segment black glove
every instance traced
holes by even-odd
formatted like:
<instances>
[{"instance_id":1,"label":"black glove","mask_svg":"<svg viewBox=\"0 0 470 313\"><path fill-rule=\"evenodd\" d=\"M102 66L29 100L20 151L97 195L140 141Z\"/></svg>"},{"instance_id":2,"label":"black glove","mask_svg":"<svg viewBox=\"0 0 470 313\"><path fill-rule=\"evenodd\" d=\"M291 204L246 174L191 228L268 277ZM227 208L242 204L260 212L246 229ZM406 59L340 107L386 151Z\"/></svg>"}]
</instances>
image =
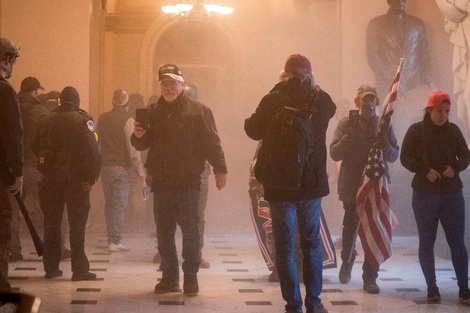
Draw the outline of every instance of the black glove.
<instances>
[{"instance_id":1,"label":"black glove","mask_svg":"<svg viewBox=\"0 0 470 313\"><path fill-rule=\"evenodd\" d=\"M384 150L388 148L389 144L389 143L386 137L382 136L378 136L380 137L377 137L377 148L378 148L383 151Z\"/></svg>"}]
</instances>

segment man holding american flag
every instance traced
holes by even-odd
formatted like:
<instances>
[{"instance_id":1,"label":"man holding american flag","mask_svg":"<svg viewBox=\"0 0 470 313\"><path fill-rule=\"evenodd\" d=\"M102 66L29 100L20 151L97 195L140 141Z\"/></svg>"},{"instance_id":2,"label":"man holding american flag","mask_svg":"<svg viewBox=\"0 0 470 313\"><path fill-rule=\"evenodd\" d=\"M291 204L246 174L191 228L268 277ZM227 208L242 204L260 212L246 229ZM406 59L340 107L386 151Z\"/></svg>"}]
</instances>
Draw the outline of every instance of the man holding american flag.
<instances>
[{"instance_id":1,"label":"man holding american flag","mask_svg":"<svg viewBox=\"0 0 470 313\"><path fill-rule=\"evenodd\" d=\"M330 146L330 157L336 161L342 161L338 179L338 190L339 198L342 202L345 212L343 220L342 245L341 257L342 263L339 274L339 279L342 284L346 284L350 281L352 269L356 255L355 244L359 227L368 224L358 220L356 209L356 203L358 192L362 184L365 172L377 177L388 177L388 171L387 162L394 162L398 158L399 148L395 134L391 125L382 132L377 132L380 117L376 115L376 106L380 104L375 87L367 85L362 85L358 89L356 98L354 100L358 110L351 110L349 116L340 121L335 131L334 137ZM363 268L363 289L371 294L379 293L380 289L376 282L378 275L379 265L370 253L365 253ZM375 203L369 201L367 205L380 207L380 203ZM371 151L375 151L379 158L371 158Z\"/></svg>"}]
</instances>

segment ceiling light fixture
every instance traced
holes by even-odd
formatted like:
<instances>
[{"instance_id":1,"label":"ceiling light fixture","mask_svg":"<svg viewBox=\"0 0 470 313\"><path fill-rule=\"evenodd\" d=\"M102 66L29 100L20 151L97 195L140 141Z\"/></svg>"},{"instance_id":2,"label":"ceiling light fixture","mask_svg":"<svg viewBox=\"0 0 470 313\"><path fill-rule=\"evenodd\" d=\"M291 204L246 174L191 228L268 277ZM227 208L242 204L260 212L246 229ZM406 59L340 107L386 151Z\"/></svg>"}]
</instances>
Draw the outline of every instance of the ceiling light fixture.
<instances>
[{"instance_id":1,"label":"ceiling light fixture","mask_svg":"<svg viewBox=\"0 0 470 313\"><path fill-rule=\"evenodd\" d=\"M200 20L203 19L207 19L211 17L216 17L220 16L229 15L233 12L233 8L227 6L223 6L219 4L211 3L205 3L208 1L202 0L189 0L182 3L177 3L173 5L165 5L161 7L162 11L170 17L170 18L181 17L193 20L194 19Z\"/></svg>"}]
</instances>

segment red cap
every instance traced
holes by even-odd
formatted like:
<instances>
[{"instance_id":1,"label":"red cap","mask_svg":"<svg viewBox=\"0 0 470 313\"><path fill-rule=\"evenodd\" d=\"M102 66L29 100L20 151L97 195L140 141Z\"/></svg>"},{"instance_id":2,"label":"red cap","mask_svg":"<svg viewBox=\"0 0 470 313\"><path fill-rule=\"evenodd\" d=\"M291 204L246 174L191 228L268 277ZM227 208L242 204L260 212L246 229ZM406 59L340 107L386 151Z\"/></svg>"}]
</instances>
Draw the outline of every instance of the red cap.
<instances>
[{"instance_id":1,"label":"red cap","mask_svg":"<svg viewBox=\"0 0 470 313\"><path fill-rule=\"evenodd\" d=\"M306 70L310 73L312 72L311 65L311 64L307 57L304 56L299 54L292 54L294 55L290 55L287 59L284 67L284 71L287 73L293 73L295 72L297 68L302 68Z\"/></svg>"},{"instance_id":2,"label":"red cap","mask_svg":"<svg viewBox=\"0 0 470 313\"><path fill-rule=\"evenodd\" d=\"M439 91L435 91L437 92L434 92L429 95L427 107L433 108L438 107L443 107L447 109L450 109L451 103L450 96L446 93Z\"/></svg>"}]
</instances>

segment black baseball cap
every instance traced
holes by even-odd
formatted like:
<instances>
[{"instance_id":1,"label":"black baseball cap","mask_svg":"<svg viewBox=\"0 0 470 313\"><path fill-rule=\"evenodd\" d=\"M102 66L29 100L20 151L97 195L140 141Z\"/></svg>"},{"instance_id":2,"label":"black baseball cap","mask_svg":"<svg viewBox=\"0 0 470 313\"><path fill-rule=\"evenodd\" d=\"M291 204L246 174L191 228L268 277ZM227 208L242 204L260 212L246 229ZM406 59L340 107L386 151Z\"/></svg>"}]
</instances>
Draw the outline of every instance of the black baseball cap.
<instances>
[{"instance_id":1,"label":"black baseball cap","mask_svg":"<svg viewBox=\"0 0 470 313\"><path fill-rule=\"evenodd\" d=\"M21 83L20 91L29 92L39 89L44 90L44 89L41 85L38 79L34 77L26 77Z\"/></svg>"},{"instance_id":2,"label":"black baseball cap","mask_svg":"<svg viewBox=\"0 0 470 313\"><path fill-rule=\"evenodd\" d=\"M175 80L180 82L184 82L184 80L181 71L176 65L172 64L167 64L161 67L160 68L158 74L158 80L161 81L165 78L165 76L169 77Z\"/></svg>"}]
</instances>

